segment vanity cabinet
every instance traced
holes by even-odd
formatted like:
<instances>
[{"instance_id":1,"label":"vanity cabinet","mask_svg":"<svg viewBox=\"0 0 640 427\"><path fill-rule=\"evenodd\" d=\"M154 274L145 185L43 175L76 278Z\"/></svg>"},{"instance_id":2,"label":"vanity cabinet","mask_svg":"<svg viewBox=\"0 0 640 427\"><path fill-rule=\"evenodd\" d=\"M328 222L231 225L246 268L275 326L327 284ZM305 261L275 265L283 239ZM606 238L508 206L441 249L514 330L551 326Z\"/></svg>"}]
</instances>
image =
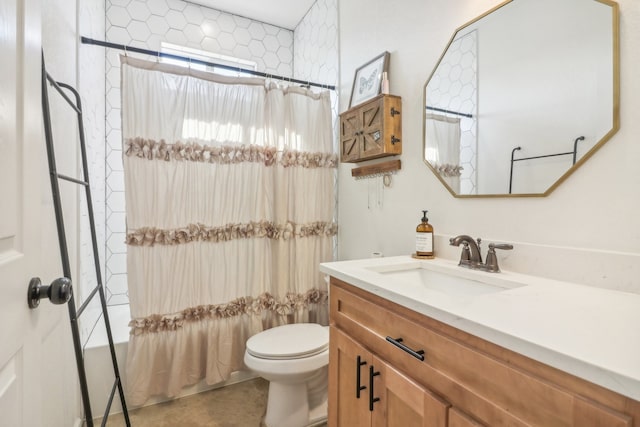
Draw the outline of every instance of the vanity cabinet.
<instances>
[{"instance_id":1,"label":"vanity cabinet","mask_svg":"<svg viewBox=\"0 0 640 427\"><path fill-rule=\"evenodd\" d=\"M387 156L401 154L402 150L401 100L399 96L383 94L350 109L340 114L340 140L341 162L357 162Z\"/></svg>"},{"instance_id":2,"label":"vanity cabinet","mask_svg":"<svg viewBox=\"0 0 640 427\"><path fill-rule=\"evenodd\" d=\"M486 341L331 277L330 292L330 317L331 327L329 376L329 426L334 427L373 426L442 426L459 427L482 426L530 426L631 427L640 423L640 403ZM400 347L391 343L387 338L400 342Z\"/></svg>"},{"instance_id":3,"label":"vanity cabinet","mask_svg":"<svg viewBox=\"0 0 640 427\"><path fill-rule=\"evenodd\" d=\"M448 404L402 373L383 360L376 357L364 347L338 329L332 326L330 339L331 345L330 357L333 362L331 376L339 379L332 393L339 403L331 408L337 410L331 418L331 425L355 427L412 426L445 427Z\"/></svg>"}]
</instances>

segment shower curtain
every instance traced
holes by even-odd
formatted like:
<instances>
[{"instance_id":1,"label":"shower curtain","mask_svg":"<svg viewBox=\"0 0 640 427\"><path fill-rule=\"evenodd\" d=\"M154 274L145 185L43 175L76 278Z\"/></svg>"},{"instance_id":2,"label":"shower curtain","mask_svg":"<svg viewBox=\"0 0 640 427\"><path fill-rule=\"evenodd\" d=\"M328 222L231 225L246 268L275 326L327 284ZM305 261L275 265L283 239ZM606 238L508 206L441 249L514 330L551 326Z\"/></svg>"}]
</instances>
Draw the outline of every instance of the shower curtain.
<instances>
[{"instance_id":1,"label":"shower curtain","mask_svg":"<svg viewBox=\"0 0 640 427\"><path fill-rule=\"evenodd\" d=\"M454 192L460 193L460 179L462 167L460 164L460 148L461 136L460 119L434 114L426 114L425 135L426 140L425 149L425 158L433 167Z\"/></svg>"},{"instance_id":2,"label":"shower curtain","mask_svg":"<svg viewBox=\"0 0 640 427\"><path fill-rule=\"evenodd\" d=\"M186 68L122 57L122 122L127 224L127 263L131 318L131 332L127 360L127 388L130 404L140 405L152 395L175 396L181 388L205 379L210 385L227 379L231 372L242 369L245 342L250 336L272 326L295 322L327 323L327 285L317 266L321 262L331 260L337 227L334 220L334 182L337 159L333 146L329 95L295 87L283 88L256 78L229 78Z\"/></svg>"}]
</instances>

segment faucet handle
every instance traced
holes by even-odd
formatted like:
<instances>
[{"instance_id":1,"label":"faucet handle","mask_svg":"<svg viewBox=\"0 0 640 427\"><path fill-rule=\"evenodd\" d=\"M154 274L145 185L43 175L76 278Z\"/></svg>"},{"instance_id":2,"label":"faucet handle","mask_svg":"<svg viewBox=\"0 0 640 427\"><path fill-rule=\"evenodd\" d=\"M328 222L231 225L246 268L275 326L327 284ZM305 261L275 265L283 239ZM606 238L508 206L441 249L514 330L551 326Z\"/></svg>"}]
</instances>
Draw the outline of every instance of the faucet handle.
<instances>
[{"instance_id":1,"label":"faucet handle","mask_svg":"<svg viewBox=\"0 0 640 427\"><path fill-rule=\"evenodd\" d=\"M490 243L486 258L485 271L494 272L500 272L500 271L496 254L495 249L508 250L513 249L513 245L509 244L500 244Z\"/></svg>"},{"instance_id":2,"label":"faucet handle","mask_svg":"<svg viewBox=\"0 0 640 427\"><path fill-rule=\"evenodd\" d=\"M490 243L489 246L489 250L496 249L507 250L511 250L513 249L513 245L509 244L498 244Z\"/></svg>"}]
</instances>

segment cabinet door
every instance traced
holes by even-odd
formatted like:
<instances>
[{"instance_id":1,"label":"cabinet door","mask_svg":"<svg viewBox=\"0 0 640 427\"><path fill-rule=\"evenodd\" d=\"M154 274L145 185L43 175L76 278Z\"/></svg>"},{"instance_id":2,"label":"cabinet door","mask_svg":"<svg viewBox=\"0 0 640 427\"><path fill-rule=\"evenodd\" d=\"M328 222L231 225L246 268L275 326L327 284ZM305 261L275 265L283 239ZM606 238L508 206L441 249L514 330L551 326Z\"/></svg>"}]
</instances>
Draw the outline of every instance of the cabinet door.
<instances>
[{"instance_id":1,"label":"cabinet door","mask_svg":"<svg viewBox=\"0 0 640 427\"><path fill-rule=\"evenodd\" d=\"M449 416L448 427L483 427L483 424L476 421L464 413L460 411L455 408L449 408Z\"/></svg>"},{"instance_id":2,"label":"cabinet door","mask_svg":"<svg viewBox=\"0 0 640 427\"><path fill-rule=\"evenodd\" d=\"M373 384L374 398L380 399L374 403L373 420L372 427L445 427L447 423L447 411L450 405L445 401L424 388L380 359L374 356L373 361L374 371L381 373L373 378Z\"/></svg>"},{"instance_id":3,"label":"cabinet door","mask_svg":"<svg viewBox=\"0 0 640 427\"><path fill-rule=\"evenodd\" d=\"M340 118L340 140L341 162L348 162L357 161L360 156L360 145L359 141L362 128L362 124L360 118L359 111L344 112Z\"/></svg>"},{"instance_id":4,"label":"cabinet door","mask_svg":"<svg viewBox=\"0 0 640 427\"><path fill-rule=\"evenodd\" d=\"M331 325L330 332L329 392L329 425L333 427L367 427L371 425L371 413L369 409L369 370L371 366L371 354L361 346Z\"/></svg>"},{"instance_id":5,"label":"cabinet door","mask_svg":"<svg viewBox=\"0 0 640 427\"><path fill-rule=\"evenodd\" d=\"M369 103L363 106L359 109L360 119L362 126L362 137L360 140L360 158L366 158L375 157L384 153L385 145L384 147L383 111L383 99L379 99L378 101Z\"/></svg>"}]
</instances>

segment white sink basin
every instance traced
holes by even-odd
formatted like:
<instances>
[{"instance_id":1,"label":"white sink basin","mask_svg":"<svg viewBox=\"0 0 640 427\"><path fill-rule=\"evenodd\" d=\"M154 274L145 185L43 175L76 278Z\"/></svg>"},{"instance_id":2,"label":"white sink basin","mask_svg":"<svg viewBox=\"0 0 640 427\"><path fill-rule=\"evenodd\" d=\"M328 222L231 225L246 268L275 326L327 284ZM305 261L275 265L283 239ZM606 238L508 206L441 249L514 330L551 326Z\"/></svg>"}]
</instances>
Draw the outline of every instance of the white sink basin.
<instances>
[{"instance_id":1,"label":"white sink basin","mask_svg":"<svg viewBox=\"0 0 640 427\"><path fill-rule=\"evenodd\" d=\"M367 269L384 276L391 286L416 285L435 291L455 296L465 296L470 297L499 292L524 286L525 284L502 280L498 277L499 273L492 273L464 270L460 268L459 274L454 274L437 271L427 262L412 262L407 263L368 267Z\"/></svg>"}]
</instances>

